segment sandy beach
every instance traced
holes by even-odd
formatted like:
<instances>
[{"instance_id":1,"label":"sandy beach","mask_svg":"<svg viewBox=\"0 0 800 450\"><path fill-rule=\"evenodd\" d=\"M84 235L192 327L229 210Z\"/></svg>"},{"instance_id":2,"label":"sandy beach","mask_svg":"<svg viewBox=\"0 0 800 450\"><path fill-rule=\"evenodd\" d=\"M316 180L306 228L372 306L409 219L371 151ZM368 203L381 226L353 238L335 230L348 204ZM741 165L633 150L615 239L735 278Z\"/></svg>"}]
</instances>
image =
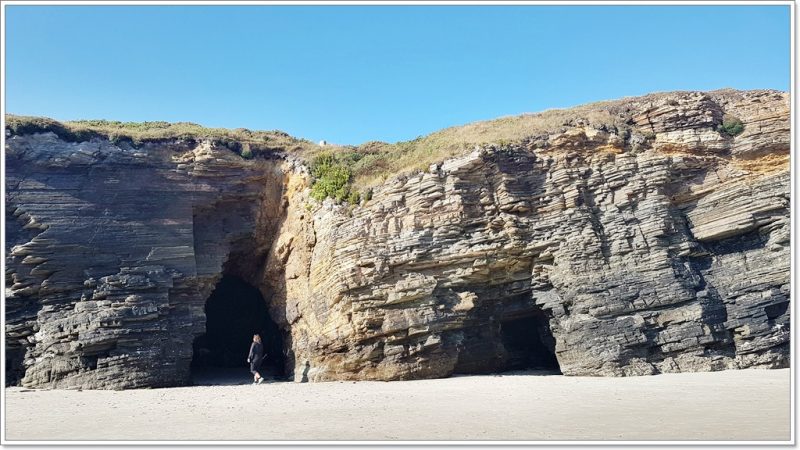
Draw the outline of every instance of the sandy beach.
<instances>
[{"instance_id":1,"label":"sandy beach","mask_svg":"<svg viewBox=\"0 0 800 450\"><path fill-rule=\"evenodd\" d=\"M5 422L7 440L436 440L790 440L790 373L789 369L673 374L644 377L614 378L571 377L523 373L398 382L271 383L260 385L243 384L244 378L215 379L221 384L180 388L117 391L30 390L16 387L6 389Z\"/></svg>"}]
</instances>

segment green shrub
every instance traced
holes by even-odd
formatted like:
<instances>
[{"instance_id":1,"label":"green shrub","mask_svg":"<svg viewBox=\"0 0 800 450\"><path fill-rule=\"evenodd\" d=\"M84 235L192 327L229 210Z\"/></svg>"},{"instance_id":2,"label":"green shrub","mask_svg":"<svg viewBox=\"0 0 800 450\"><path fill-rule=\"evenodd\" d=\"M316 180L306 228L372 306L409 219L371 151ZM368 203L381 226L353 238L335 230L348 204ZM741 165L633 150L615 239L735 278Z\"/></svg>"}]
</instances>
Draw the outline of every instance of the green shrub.
<instances>
[{"instance_id":1,"label":"green shrub","mask_svg":"<svg viewBox=\"0 0 800 450\"><path fill-rule=\"evenodd\" d=\"M719 125L718 130L721 134L725 134L729 136L735 136L743 132L744 129L744 125L741 120L737 117L730 115L723 115L723 120L721 125Z\"/></svg>"},{"instance_id":2,"label":"green shrub","mask_svg":"<svg viewBox=\"0 0 800 450\"><path fill-rule=\"evenodd\" d=\"M328 196L340 202L350 197L350 184L352 177L352 170L335 156L331 154L321 154L314 158L311 163L311 174L314 179L311 190L311 196L320 202Z\"/></svg>"},{"instance_id":3,"label":"green shrub","mask_svg":"<svg viewBox=\"0 0 800 450\"><path fill-rule=\"evenodd\" d=\"M252 159L253 157L253 153L250 144L246 143L242 146L242 149L240 155L245 159Z\"/></svg>"},{"instance_id":4,"label":"green shrub","mask_svg":"<svg viewBox=\"0 0 800 450\"><path fill-rule=\"evenodd\" d=\"M355 190L351 190L349 195L348 196L347 201L352 205L356 205L360 204L361 198L361 196L359 192Z\"/></svg>"}]
</instances>

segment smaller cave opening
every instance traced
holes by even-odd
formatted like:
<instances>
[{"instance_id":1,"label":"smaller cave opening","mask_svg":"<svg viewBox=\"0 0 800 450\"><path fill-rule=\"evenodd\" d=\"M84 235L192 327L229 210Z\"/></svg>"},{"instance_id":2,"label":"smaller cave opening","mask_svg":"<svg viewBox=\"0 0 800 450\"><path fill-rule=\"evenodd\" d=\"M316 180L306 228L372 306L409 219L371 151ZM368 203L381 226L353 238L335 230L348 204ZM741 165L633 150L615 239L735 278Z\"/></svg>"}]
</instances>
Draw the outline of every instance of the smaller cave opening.
<instances>
[{"instance_id":1,"label":"smaller cave opening","mask_svg":"<svg viewBox=\"0 0 800 450\"><path fill-rule=\"evenodd\" d=\"M205 304L206 324L206 333L197 337L193 345L192 374L196 384L210 384L225 383L225 379L233 383L251 380L247 359L254 333L261 336L265 351L265 357L259 371L266 379L282 380L286 377L284 348L282 332L276 323L271 319L266 302L259 290L240 278L230 275L223 275Z\"/></svg>"},{"instance_id":2,"label":"smaller cave opening","mask_svg":"<svg viewBox=\"0 0 800 450\"><path fill-rule=\"evenodd\" d=\"M24 363L25 353L25 348L18 346L10 346L6 343L5 352L5 387L20 385L25 373Z\"/></svg>"},{"instance_id":3,"label":"smaller cave opening","mask_svg":"<svg viewBox=\"0 0 800 450\"><path fill-rule=\"evenodd\" d=\"M555 341L549 327L549 319L543 311L535 311L532 315L505 320L500 323L500 336L506 354L504 371L532 370L561 373L558 361L555 355Z\"/></svg>"}]
</instances>

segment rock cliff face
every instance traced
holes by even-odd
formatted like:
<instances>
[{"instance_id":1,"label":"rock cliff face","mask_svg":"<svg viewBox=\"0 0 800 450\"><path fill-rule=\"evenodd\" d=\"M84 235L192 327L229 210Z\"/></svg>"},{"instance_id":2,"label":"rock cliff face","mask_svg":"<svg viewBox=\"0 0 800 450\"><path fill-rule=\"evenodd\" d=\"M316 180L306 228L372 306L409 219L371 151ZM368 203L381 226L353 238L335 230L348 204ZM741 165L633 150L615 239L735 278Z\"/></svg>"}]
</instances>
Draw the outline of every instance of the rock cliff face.
<instances>
[{"instance_id":1,"label":"rock cliff face","mask_svg":"<svg viewBox=\"0 0 800 450\"><path fill-rule=\"evenodd\" d=\"M178 385L188 383L193 339L205 331L204 303L224 271L251 279L269 251L271 232L282 220L281 198L287 164L280 160L246 161L234 153L204 143L188 147L179 142L151 145L141 149L121 148L104 141L66 143L49 133L8 137L6 160L6 332L10 380L22 376L23 384L31 386L94 387L106 388Z\"/></svg>"},{"instance_id":2,"label":"rock cliff face","mask_svg":"<svg viewBox=\"0 0 800 450\"><path fill-rule=\"evenodd\" d=\"M355 208L310 200L306 167L280 151L270 158L250 160L208 143L162 142L137 149L100 140L69 144L48 133L6 136L6 311L7 379L28 386L118 388L188 384L193 340L204 332L204 304L222 274L236 275L259 289L284 337L287 369L296 381L359 379L396 380L543 366L570 375L633 375L755 367L789 366L789 96L771 91L660 94L597 105L631 125L624 129L578 117L520 143L480 146L469 154L434 165L426 172L392 178L374 190L372 199ZM732 136L719 127L728 115L740 118L745 131Z\"/></svg>"}]
</instances>

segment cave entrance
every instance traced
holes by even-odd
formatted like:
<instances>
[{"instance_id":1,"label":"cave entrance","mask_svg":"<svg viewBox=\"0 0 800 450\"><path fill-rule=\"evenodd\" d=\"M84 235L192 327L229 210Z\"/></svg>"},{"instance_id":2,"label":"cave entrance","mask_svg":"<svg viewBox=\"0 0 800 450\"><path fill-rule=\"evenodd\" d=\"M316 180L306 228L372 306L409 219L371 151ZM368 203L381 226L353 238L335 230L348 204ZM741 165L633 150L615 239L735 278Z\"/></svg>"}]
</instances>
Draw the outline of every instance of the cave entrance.
<instances>
[{"instance_id":1,"label":"cave entrance","mask_svg":"<svg viewBox=\"0 0 800 450\"><path fill-rule=\"evenodd\" d=\"M261 375L268 379L285 379L285 357L283 351L283 340L281 330L271 318L266 303L259 290L238 277L224 274L205 304L206 326L206 333L196 338L193 345L192 374L196 384L234 384L252 381L247 360L253 334L260 334L265 348L266 356L260 370Z\"/></svg>"},{"instance_id":2,"label":"cave entrance","mask_svg":"<svg viewBox=\"0 0 800 450\"><path fill-rule=\"evenodd\" d=\"M558 361L555 355L555 341L549 327L549 319L543 311L537 311L530 315L523 317L505 320L500 323L500 337L506 352L505 371L526 370L538 370L557 373L561 373Z\"/></svg>"}]
</instances>

